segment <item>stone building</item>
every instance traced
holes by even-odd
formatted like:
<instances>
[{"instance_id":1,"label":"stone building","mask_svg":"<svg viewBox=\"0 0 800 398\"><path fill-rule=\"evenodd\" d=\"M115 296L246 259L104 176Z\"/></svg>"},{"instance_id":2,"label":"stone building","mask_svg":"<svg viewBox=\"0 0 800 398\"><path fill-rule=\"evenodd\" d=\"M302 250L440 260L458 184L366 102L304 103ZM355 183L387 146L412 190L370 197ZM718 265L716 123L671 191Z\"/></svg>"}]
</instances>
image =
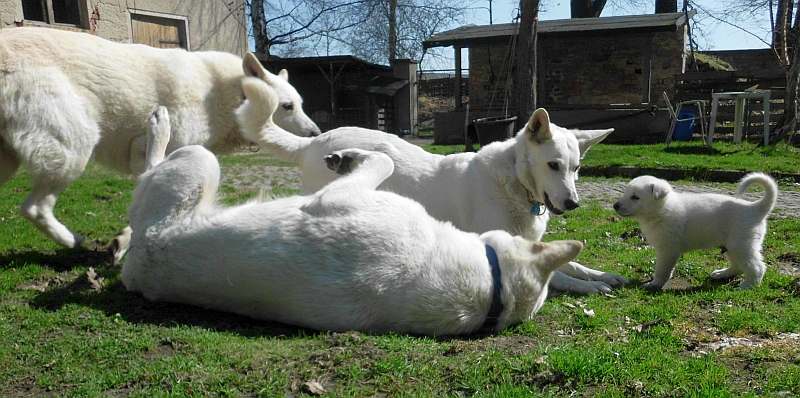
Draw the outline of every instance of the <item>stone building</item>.
<instances>
[{"instance_id":1,"label":"stone building","mask_svg":"<svg viewBox=\"0 0 800 398\"><path fill-rule=\"evenodd\" d=\"M19 26L36 26L88 32L113 41L149 44L156 47L181 47L190 50L218 50L243 55L248 48L244 0L12 0L0 0L0 28L9 28Z\"/></svg>"},{"instance_id":2,"label":"stone building","mask_svg":"<svg viewBox=\"0 0 800 398\"><path fill-rule=\"evenodd\" d=\"M658 14L540 21L538 27L537 70L537 106L547 108L554 122L568 126L586 128L609 126L617 128L617 137L629 134L646 134L649 129L665 131L666 115L651 116L647 110L650 106L663 103L663 92L672 93L677 77L684 72L687 59L686 17L683 13ZM424 42L425 47L455 47L456 77L461 76L461 49L468 49L469 118L505 115L515 108L511 93L513 70L514 45L518 24L497 24L485 26L469 25L434 35ZM463 112L464 107L457 100L455 112ZM602 123L613 118L615 123ZM631 130L626 132L626 125L631 125ZM464 120L460 115L453 120ZM624 120L626 115L631 115L630 120Z\"/></svg>"}]
</instances>

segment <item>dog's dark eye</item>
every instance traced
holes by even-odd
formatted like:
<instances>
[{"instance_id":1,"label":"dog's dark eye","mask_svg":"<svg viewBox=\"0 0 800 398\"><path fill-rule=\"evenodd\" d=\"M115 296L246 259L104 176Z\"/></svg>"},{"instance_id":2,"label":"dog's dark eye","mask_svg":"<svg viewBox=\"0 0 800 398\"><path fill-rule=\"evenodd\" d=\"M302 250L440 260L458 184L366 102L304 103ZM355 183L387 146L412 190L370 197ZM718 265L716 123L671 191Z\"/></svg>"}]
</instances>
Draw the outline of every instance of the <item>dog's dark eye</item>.
<instances>
[{"instance_id":1,"label":"dog's dark eye","mask_svg":"<svg viewBox=\"0 0 800 398\"><path fill-rule=\"evenodd\" d=\"M631 198L631 200L639 200L639 197L636 195L632 195Z\"/></svg>"},{"instance_id":2,"label":"dog's dark eye","mask_svg":"<svg viewBox=\"0 0 800 398\"><path fill-rule=\"evenodd\" d=\"M294 107L292 103L284 103L286 104L282 104L282 106L285 110L290 111L294 109Z\"/></svg>"},{"instance_id":3,"label":"dog's dark eye","mask_svg":"<svg viewBox=\"0 0 800 398\"><path fill-rule=\"evenodd\" d=\"M573 171L576 172L578 172L580 168L580 166L576 166Z\"/></svg>"},{"instance_id":4,"label":"dog's dark eye","mask_svg":"<svg viewBox=\"0 0 800 398\"><path fill-rule=\"evenodd\" d=\"M548 162L547 164L550 169L554 171L558 171L559 169L559 164L556 162Z\"/></svg>"}]
</instances>

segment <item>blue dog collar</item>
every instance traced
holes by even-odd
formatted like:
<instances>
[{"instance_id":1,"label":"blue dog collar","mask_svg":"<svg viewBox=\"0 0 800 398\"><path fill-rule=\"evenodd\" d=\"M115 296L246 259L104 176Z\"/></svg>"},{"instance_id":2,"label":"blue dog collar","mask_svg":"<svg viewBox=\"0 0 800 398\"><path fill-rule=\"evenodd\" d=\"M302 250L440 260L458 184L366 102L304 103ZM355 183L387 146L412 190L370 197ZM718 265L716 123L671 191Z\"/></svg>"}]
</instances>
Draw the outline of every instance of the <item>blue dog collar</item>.
<instances>
[{"instance_id":1,"label":"blue dog collar","mask_svg":"<svg viewBox=\"0 0 800 398\"><path fill-rule=\"evenodd\" d=\"M501 296L502 290L501 272L496 251L490 245L485 245L486 256L490 266L493 285L492 298L490 308L484 322L479 330L480 333L487 334L492 333L496 330L500 316L504 309Z\"/></svg>"}]
</instances>

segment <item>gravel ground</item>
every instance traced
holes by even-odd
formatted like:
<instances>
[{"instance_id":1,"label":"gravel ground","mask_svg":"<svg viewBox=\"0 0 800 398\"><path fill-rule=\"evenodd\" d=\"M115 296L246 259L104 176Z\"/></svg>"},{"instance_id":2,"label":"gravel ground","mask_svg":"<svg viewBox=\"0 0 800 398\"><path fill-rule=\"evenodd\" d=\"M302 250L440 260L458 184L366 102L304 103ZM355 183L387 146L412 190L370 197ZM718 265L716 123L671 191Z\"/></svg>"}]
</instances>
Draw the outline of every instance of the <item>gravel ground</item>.
<instances>
[{"instance_id":1,"label":"gravel ground","mask_svg":"<svg viewBox=\"0 0 800 398\"><path fill-rule=\"evenodd\" d=\"M284 191L289 190L300 190L300 173L295 167L277 166L268 166L256 164L223 166L222 186L229 191L252 191L257 192L262 189L269 191L278 188ZM583 178L577 182L577 188L581 199L597 201L610 205L623 193L627 179ZM792 190L781 189L773 216L778 217L800 217L800 193L795 186ZM676 190L687 192L711 192L729 195L734 194L735 184L704 182L677 182L672 184ZM761 196L760 191L744 195L748 200L756 200Z\"/></svg>"}]
</instances>

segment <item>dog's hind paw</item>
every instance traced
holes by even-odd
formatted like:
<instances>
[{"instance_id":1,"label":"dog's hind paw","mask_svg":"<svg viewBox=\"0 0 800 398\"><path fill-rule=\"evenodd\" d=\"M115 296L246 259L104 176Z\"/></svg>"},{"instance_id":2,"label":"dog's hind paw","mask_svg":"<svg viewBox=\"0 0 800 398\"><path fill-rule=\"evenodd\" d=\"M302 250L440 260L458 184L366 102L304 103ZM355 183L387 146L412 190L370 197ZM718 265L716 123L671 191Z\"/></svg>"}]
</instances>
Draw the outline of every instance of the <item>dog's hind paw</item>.
<instances>
[{"instance_id":1,"label":"dog's hind paw","mask_svg":"<svg viewBox=\"0 0 800 398\"><path fill-rule=\"evenodd\" d=\"M342 156L341 152L334 152L324 158L327 168L339 174L346 174L352 171L352 164L353 158L346 155Z\"/></svg>"},{"instance_id":2,"label":"dog's hind paw","mask_svg":"<svg viewBox=\"0 0 800 398\"><path fill-rule=\"evenodd\" d=\"M630 282L626 278L618 274L606 272L596 278L598 280L604 282L604 283L613 287L619 287L624 285Z\"/></svg>"}]
</instances>

